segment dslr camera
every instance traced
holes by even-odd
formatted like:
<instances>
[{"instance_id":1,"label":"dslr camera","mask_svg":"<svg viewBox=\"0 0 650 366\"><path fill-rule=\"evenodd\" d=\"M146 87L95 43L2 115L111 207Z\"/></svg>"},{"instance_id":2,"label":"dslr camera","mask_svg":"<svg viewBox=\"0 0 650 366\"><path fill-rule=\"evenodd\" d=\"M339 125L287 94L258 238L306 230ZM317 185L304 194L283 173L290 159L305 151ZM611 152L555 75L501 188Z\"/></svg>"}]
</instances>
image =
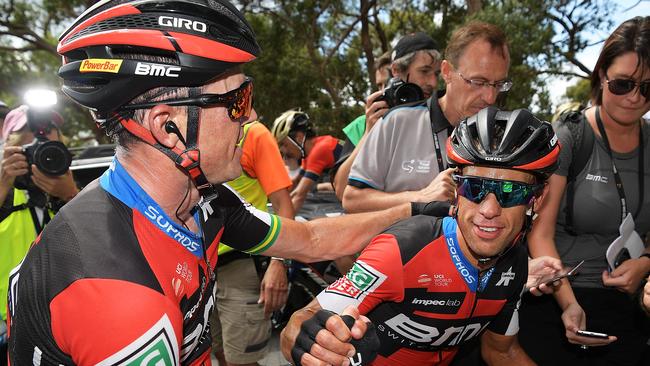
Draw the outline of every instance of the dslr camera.
<instances>
[{"instance_id":1,"label":"dslr camera","mask_svg":"<svg viewBox=\"0 0 650 366\"><path fill-rule=\"evenodd\" d=\"M380 101L382 100L387 102L389 108L408 103L419 101L424 99L424 95L422 89L416 84L404 81L396 77L389 80L381 96L375 100Z\"/></svg>"},{"instance_id":2,"label":"dslr camera","mask_svg":"<svg viewBox=\"0 0 650 366\"><path fill-rule=\"evenodd\" d=\"M53 120L53 112L50 110L41 110L30 107L27 111L27 125L36 138L30 143L22 146L22 153L26 156L29 167L33 164L41 171L50 176L60 176L66 173L71 165L72 155L62 142L47 140L47 136L55 126ZM19 189L28 189L33 187L30 177L31 175L31 169L26 175L17 178L14 185Z\"/></svg>"}]
</instances>

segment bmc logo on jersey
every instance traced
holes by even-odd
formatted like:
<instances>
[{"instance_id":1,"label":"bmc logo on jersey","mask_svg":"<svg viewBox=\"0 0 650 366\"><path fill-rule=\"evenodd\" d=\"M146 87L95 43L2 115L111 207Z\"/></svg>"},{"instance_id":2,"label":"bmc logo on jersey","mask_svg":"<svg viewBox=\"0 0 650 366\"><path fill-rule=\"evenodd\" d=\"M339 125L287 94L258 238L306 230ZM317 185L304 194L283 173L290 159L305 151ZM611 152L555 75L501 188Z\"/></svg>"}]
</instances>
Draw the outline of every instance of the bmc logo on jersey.
<instances>
[{"instance_id":1,"label":"bmc logo on jersey","mask_svg":"<svg viewBox=\"0 0 650 366\"><path fill-rule=\"evenodd\" d=\"M332 293L356 299L363 300L366 294L372 292L384 282L386 278L385 275L362 261L357 261L345 277L341 278L327 288L326 292Z\"/></svg>"},{"instance_id":2,"label":"bmc logo on jersey","mask_svg":"<svg viewBox=\"0 0 650 366\"><path fill-rule=\"evenodd\" d=\"M445 329L440 329L436 327L419 323L400 313L392 318L385 321L377 326L378 331L391 340L411 348L427 350L442 346L454 346L475 337L482 332L489 323L481 324L480 322L461 325L457 327L451 326Z\"/></svg>"},{"instance_id":3,"label":"bmc logo on jersey","mask_svg":"<svg viewBox=\"0 0 650 366\"><path fill-rule=\"evenodd\" d=\"M181 67L177 66L172 66L159 64L147 63L138 62L134 73L137 75L178 78L180 76L179 73L181 71Z\"/></svg>"},{"instance_id":4,"label":"bmc logo on jersey","mask_svg":"<svg viewBox=\"0 0 650 366\"><path fill-rule=\"evenodd\" d=\"M144 334L123 349L97 364L98 366L119 365L123 366L148 365L173 366L179 364L179 351L175 333L168 317L165 313L160 320L155 324Z\"/></svg>"}]
</instances>

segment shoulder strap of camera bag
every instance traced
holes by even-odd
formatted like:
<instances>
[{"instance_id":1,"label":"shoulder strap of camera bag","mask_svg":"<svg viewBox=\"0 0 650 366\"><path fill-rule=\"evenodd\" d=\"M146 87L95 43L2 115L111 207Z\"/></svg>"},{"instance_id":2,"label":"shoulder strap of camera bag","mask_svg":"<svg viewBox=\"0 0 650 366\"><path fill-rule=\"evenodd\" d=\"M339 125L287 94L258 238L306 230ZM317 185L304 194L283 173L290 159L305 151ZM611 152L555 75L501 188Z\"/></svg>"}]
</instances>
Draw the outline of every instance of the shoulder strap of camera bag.
<instances>
[{"instance_id":1,"label":"shoulder strap of camera bag","mask_svg":"<svg viewBox=\"0 0 650 366\"><path fill-rule=\"evenodd\" d=\"M572 150L572 159L568 172L566 189L565 222L565 230L570 234L575 236L577 234L573 225L575 185L577 176L586 166L591 157L594 141L594 133L588 124L583 109L576 111L568 111L562 114L557 122L561 125L565 125L570 131L574 142Z\"/></svg>"},{"instance_id":2,"label":"shoulder strap of camera bag","mask_svg":"<svg viewBox=\"0 0 650 366\"><path fill-rule=\"evenodd\" d=\"M428 109L434 145L439 172L443 172L446 168L444 164L441 150L440 143L435 127L432 108L433 100L436 97L435 92L426 102Z\"/></svg>"}]
</instances>

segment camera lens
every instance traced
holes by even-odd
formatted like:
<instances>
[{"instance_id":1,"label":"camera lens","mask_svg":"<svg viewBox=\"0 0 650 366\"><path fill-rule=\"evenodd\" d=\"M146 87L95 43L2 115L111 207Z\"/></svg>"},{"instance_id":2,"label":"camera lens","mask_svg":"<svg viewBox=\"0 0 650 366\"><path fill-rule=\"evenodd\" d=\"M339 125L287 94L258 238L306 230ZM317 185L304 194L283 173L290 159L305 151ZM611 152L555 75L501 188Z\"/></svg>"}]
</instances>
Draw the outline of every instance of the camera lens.
<instances>
[{"instance_id":1,"label":"camera lens","mask_svg":"<svg viewBox=\"0 0 650 366\"><path fill-rule=\"evenodd\" d=\"M67 149L64 144L58 141L47 141L39 145L34 152L33 160L35 165L44 173L53 176L59 176L64 174L70 166L72 158L71 154Z\"/></svg>"},{"instance_id":2,"label":"camera lens","mask_svg":"<svg viewBox=\"0 0 650 366\"><path fill-rule=\"evenodd\" d=\"M415 84L409 83L404 83L403 85L399 86L395 92L395 98L399 104L403 104L418 101L424 99L423 93L420 87Z\"/></svg>"}]
</instances>

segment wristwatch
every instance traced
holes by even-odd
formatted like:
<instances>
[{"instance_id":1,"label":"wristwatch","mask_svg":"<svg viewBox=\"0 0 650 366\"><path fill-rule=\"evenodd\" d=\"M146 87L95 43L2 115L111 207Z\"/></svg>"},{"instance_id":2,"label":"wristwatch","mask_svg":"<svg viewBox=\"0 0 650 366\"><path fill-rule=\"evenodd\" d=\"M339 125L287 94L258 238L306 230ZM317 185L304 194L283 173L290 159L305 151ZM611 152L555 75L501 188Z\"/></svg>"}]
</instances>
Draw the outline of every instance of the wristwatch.
<instances>
[{"instance_id":1,"label":"wristwatch","mask_svg":"<svg viewBox=\"0 0 650 366\"><path fill-rule=\"evenodd\" d=\"M292 260L290 259L286 259L278 257L271 257L271 260L274 260L281 261L285 267L286 268L287 268L291 267L292 263Z\"/></svg>"}]
</instances>

